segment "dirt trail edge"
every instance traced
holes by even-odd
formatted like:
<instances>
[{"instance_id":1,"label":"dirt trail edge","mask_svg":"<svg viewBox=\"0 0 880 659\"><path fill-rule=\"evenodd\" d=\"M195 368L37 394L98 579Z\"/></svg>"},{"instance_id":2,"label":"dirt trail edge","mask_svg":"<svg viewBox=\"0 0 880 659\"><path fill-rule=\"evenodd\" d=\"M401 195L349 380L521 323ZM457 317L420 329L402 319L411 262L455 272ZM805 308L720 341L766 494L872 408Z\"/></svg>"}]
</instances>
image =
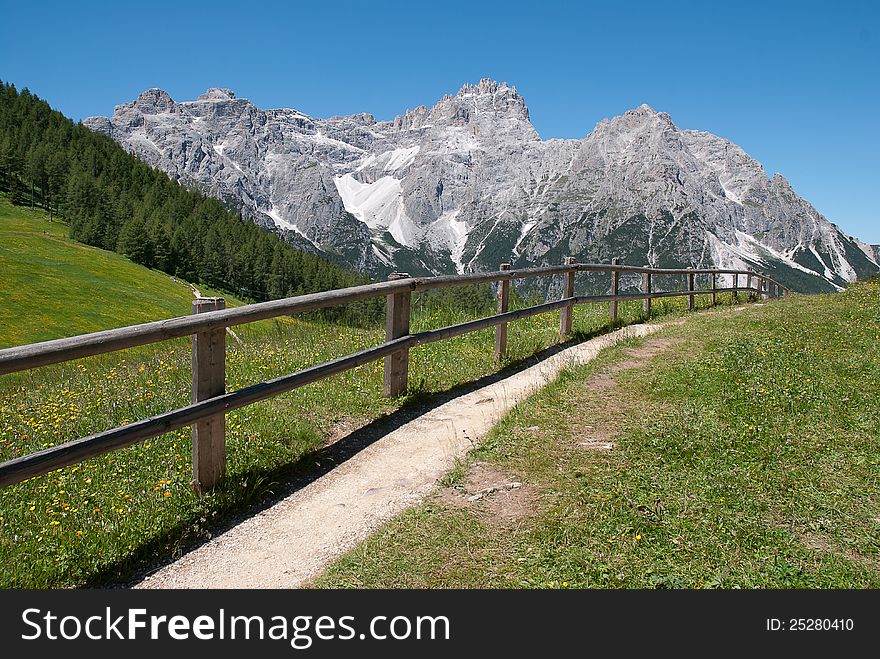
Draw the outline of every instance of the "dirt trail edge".
<instances>
[{"instance_id":1,"label":"dirt trail edge","mask_svg":"<svg viewBox=\"0 0 880 659\"><path fill-rule=\"evenodd\" d=\"M657 324L630 326L565 349L537 364L497 382L454 399L397 428L327 474L164 567L134 586L140 588L295 588L315 577L333 560L359 542L386 521L419 502L435 488L437 480L453 467L456 459L467 453L512 407L552 380L566 367L590 362L602 350L625 338L646 336L661 328Z\"/></svg>"}]
</instances>

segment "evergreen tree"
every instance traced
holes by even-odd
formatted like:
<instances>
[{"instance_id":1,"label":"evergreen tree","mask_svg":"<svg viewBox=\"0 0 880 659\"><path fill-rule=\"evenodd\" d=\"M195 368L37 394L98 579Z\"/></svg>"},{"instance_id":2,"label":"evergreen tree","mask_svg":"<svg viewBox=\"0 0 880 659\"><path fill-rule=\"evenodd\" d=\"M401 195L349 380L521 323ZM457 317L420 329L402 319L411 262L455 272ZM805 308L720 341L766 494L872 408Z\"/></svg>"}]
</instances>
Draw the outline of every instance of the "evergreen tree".
<instances>
[{"instance_id":1,"label":"evergreen tree","mask_svg":"<svg viewBox=\"0 0 880 659\"><path fill-rule=\"evenodd\" d=\"M144 222L139 218L135 218L125 224L120 234L118 244L118 251L136 263L147 266L152 265L152 258L153 254L152 245Z\"/></svg>"},{"instance_id":2,"label":"evergreen tree","mask_svg":"<svg viewBox=\"0 0 880 659\"><path fill-rule=\"evenodd\" d=\"M171 245L171 237L167 229L164 224L156 221L150 233L153 250L153 267L168 273L175 271L175 264L173 258L173 251Z\"/></svg>"}]
</instances>

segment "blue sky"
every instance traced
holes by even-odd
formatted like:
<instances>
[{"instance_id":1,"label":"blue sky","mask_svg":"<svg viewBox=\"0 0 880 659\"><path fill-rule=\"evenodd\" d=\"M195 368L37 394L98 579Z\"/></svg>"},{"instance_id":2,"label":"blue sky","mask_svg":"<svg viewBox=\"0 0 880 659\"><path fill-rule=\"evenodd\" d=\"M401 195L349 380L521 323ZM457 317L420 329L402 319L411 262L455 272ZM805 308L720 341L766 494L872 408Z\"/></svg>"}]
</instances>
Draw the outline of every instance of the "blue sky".
<instances>
[{"instance_id":1,"label":"blue sky","mask_svg":"<svg viewBox=\"0 0 880 659\"><path fill-rule=\"evenodd\" d=\"M262 107L293 107L316 116L369 112L384 120L487 76L514 84L526 99L534 125L543 137L585 137L597 122L645 102L670 114L679 127L708 130L738 143L771 173L781 171L800 194L847 232L880 244L880 217L876 201L880 177L880 2L625 2L398 2L195 2L29 3L0 0L5 27L0 45L0 78L28 88L74 119L110 112L148 87L162 87L178 100L191 100L210 86L227 86Z\"/></svg>"}]
</instances>

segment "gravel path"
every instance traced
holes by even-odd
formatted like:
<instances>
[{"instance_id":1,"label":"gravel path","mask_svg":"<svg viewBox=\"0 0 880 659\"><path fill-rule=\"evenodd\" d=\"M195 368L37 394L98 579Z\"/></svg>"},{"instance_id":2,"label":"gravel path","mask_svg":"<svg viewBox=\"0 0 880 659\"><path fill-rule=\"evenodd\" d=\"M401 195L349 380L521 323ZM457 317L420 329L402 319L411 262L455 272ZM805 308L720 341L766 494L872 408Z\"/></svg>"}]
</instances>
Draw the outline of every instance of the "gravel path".
<instances>
[{"instance_id":1,"label":"gravel path","mask_svg":"<svg viewBox=\"0 0 880 659\"><path fill-rule=\"evenodd\" d=\"M142 580L135 588L285 588L301 586L321 573L328 564L394 516L416 504L434 489L438 480L516 404L555 378L564 367L590 362L603 349L626 337L644 336L659 329L659 325L645 324L627 327L565 349L518 373L453 399L390 432L330 472Z\"/></svg>"}]
</instances>

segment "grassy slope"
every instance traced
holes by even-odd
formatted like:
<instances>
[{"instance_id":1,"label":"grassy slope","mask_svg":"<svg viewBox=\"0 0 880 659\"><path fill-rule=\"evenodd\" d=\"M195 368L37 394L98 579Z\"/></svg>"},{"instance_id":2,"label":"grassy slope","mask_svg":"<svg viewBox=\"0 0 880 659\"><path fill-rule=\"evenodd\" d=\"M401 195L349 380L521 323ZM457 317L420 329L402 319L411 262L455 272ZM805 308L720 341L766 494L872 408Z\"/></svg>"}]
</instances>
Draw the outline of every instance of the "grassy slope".
<instances>
[{"instance_id":1,"label":"grassy slope","mask_svg":"<svg viewBox=\"0 0 880 659\"><path fill-rule=\"evenodd\" d=\"M383 414L499 370L493 360L493 331L489 330L415 349L411 355L410 396L392 400L381 397L382 363L375 363L232 413L227 419L228 479L223 487L201 498L190 490L190 437L185 429L0 491L0 587L60 586L105 583L123 578L142 565L176 553L215 532L229 517L250 509L283 486L289 476L308 468L310 451ZM191 295L185 286L115 255L66 241L61 224L49 224L41 213L1 205L3 239L0 347L188 313ZM191 354L187 340L178 340L0 377L0 461L188 404ZM284 318L235 328L244 343L227 340L227 388L232 390L381 343L382 329L360 329ZM509 362L519 361L558 341L558 314L550 313L510 325ZM456 310L424 307L422 295L414 297L414 332L471 319ZM606 329L607 306L595 305L576 309L574 328L581 336ZM655 303L655 313L681 312L683 299ZM621 305L623 322L638 321L640 303ZM87 309L71 315L70 308Z\"/></svg>"},{"instance_id":2,"label":"grassy slope","mask_svg":"<svg viewBox=\"0 0 880 659\"><path fill-rule=\"evenodd\" d=\"M0 331L0 348L105 329L190 313L193 294L187 285L157 271L148 270L117 254L87 246L67 238L67 226L58 222L49 222L44 211L13 206L0 196Z\"/></svg>"},{"instance_id":3,"label":"grassy slope","mask_svg":"<svg viewBox=\"0 0 880 659\"><path fill-rule=\"evenodd\" d=\"M615 412L586 387L591 376L627 359L627 347L613 348L595 363L570 372L512 412L473 454L541 493L535 514L516 528L501 528L477 508L450 507L442 496L400 516L332 566L318 584L329 587L872 587L880 587L880 332L880 283L876 280L835 295L793 298L732 314L708 314L662 332L674 345L648 365L616 373ZM612 427L616 447L611 451L584 450L577 443L592 427ZM466 469L461 467L448 480L460 480Z\"/></svg>"}]
</instances>

